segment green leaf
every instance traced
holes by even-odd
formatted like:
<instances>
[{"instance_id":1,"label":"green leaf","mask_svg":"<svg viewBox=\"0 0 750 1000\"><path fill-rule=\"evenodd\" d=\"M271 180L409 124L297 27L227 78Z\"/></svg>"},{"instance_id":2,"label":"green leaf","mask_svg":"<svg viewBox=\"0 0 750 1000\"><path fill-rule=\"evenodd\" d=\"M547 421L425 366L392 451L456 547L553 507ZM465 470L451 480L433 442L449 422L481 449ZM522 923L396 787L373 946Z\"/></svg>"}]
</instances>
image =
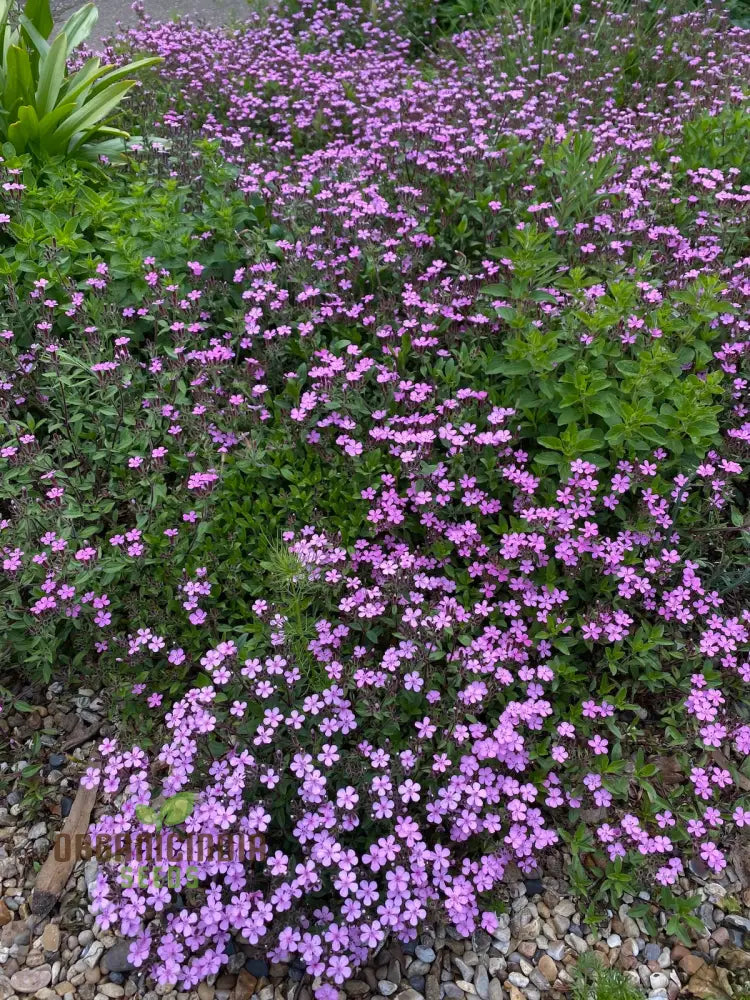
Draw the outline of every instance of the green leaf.
<instances>
[{"instance_id":1,"label":"green leaf","mask_svg":"<svg viewBox=\"0 0 750 1000\"><path fill-rule=\"evenodd\" d=\"M54 130L60 122L75 110L76 106L75 102L66 102L58 105L41 119L39 125L39 130L40 140L42 140Z\"/></svg>"},{"instance_id":2,"label":"green leaf","mask_svg":"<svg viewBox=\"0 0 750 1000\"><path fill-rule=\"evenodd\" d=\"M64 32L55 39L46 56L41 56L41 66L36 94L36 111L41 118L54 108L58 98L65 74L66 62L67 38Z\"/></svg>"},{"instance_id":3,"label":"green leaf","mask_svg":"<svg viewBox=\"0 0 750 1000\"><path fill-rule=\"evenodd\" d=\"M89 36L98 19L98 10L92 2L83 6L71 16L62 28L62 32L66 35L68 42L67 54L70 55L75 48Z\"/></svg>"},{"instance_id":4,"label":"green leaf","mask_svg":"<svg viewBox=\"0 0 750 1000\"><path fill-rule=\"evenodd\" d=\"M0 0L0 38L2 38L2 32L6 24L13 2L13 0Z\"/></svg>"},{"instance_id":5,"label":"green leaf","mask_svg":"<svg viewBox=\"0 0 750 1000\"><path fill-rule=\"evenodd\" d=\"M87 133L89 133L114 109L134 83L131 80L113 84L113 85L86 102L83 107L69 116L52 134L51 138L56 152L65 152L70 143L69 151L85 139Z\"/></svg>"},{"instance_id":6,"label":"green leaf","mask_svg":"<svg viewBox=\"0 0 750 1000\"><path fill-rule=\"evenodd\" d=\"M555 451L563 451L563 446L559 437L548 437L539 437L538 442L543 448Z\"/></svg>"},{"instance_id":7,"label":"green leaf","mask_svg":"<svg viewBox=\"0 0 750 1000\"><path fill-rule=\"evenodd\" d=\"M195 793L187 792L180 792L166 801L162 807L161 816L164 825L171 826L177 825L184 822L191 814L194 806L195 798Z\"/></svg>"},{"instance_id":8,"label":"green leaf","mask_svg":"<svg viewBox=\"0 0 750 1000\"><path fill-rule=\"evenodd\" d=\"M499 359L490 362L485 369L486 374L502 374L507 376L524 375L529 373L531 369L530 363L526 360L518 361L510 361Z\"/></svg>"},{"instance_id":9,"label":"green leaf","mask_svg":"<svg viewBox=\"0 0 750 1000\"><path fill-rule=\"evenodd\" d=\"M109 64L103 65L98 57L90 57L75 74L66 81L62 91L62 95L66 101L76 101L85 92L87 87L91 87L93 82L113 67Z\"/></svg>"},{"instance_id":10,"label":"green leaf","mask_svg":"<svg viewBox=\"0 0 750 1000\"><path fill-rule=\"evenodd\" d=\"M27 0L23 12L25 16L42 36L47 39L53 28L54 23L50 8L49 0Z\"/></svg>"},{"instance_id":11,"label":"green leaf","mask_svg":"<svg viewBox=\"0 0 750 1000\"><path fill-rule=\"evenodd\" d=\"M562 456L549 451L545 451L533 456L533 460L538 464L548 466L557 466L562 460Z\"/></svg>"},{"instance_id":12,"label":"green leaf","mask_svg":"<svg viewBox=\"0 0 750 1000\"><path fill-rule=\"evenodd\" d=\"M164 60L160 57L145 57L114 69L102 76L92 89L92 94L97 94L106 86L119 81L126 77L159 64Z\"/></svg>"},{"instance_id":13,"label":"green leaf","mask_svg":"<svg viewBox=\"0 0 750 1000\"><path fill-rule=\"evenodd\" d=\"M50 44L45 36L41 34L36 26L23 13L18 20L23 31L24 39L28 41L36 51L40 57L45 55L49 52Z\"/></svg>"},{"instance_id":14,"label":"green leaf","mask_svg":"<svg viewBox=\"0 0 750 1000\"><path fill-rule=\"evenodd\" d=\"M144 805L138 805L135 810L136 816L140 822L146 825L157 825L159 818L159 814L151 807Z\"/></svg>"},{"instance_id":15,"label":"green leaf","mask_svg":"<svg viewBox=\"0 0 750 1000\"><path fill-rule=\"evenodd\" d=\"M23 130L27 142L37 139L39 134L39 121L33 107L29 105L23 105L18 110L18 124Z\"/></svg>"},{"instance_id":16,"label":"green leaf","mask_svg":"<svg viewBox=\"0 0 750 1000\"><path fill-rule=\"evenodd\" d=\"M16 45L11 45L8 50L7 57L7 75L3 103L4 111L13 114L20 102L31 103L34 97L34 85L32 71L28 53L26 49Z\"/></svg>"}]
</instances>

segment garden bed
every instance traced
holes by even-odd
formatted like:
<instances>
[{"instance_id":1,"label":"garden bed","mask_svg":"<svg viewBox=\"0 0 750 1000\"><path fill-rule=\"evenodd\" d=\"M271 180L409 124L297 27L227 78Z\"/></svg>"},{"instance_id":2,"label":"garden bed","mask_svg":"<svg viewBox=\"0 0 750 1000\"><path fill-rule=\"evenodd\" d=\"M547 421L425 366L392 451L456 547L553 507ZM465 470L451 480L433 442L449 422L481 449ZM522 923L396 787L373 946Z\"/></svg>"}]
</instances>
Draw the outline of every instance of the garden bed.
<instances>
[{"instance_id":1,"label":"garden bed","mask_svg":"<svg viewBox=\"0 0 750 1000\"><path fill-rule=\"evenodd\" d=\"M157 995L366 996L448 1000L585 991L586 955L596 953L654 998L742 996L750 922L749 506L750 298L750 33L717 8L551 4L467 15L452 4L358 6L306 3L254 13L240 29L142 21L110 50L139 76L117 121L138 139L83 160L101 134L71 139L66 156L43 136L3 146L0 246L0 514L2 829L4 991L114 996L152 989ZM29 893L79 781L95 800L91 837L171 837L170 864L133 855L79 865L52 916L27 927ZM265 845L262 859L191 856L199 837L255 837ZM98 729L56 763L75 713ZM67 73L87 71L75 52Z\"/></svg>"}]
</instances>

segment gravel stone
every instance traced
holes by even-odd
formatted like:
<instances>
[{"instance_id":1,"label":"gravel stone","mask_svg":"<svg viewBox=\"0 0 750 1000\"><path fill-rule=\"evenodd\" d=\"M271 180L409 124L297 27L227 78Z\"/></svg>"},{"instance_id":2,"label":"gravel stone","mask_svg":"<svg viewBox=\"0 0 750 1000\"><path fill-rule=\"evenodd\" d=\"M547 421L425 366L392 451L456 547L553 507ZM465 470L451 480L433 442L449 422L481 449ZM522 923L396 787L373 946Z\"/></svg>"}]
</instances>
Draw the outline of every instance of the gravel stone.
<instances>
[{"instance_id":1,"label":"gravel stone","mask_svg":"<svg viewBox=\"0 0 750 1000\"><path fill-rule=\"evenodd\" d=\"M456 956L453 960L455 966L458 970L461 976L461 978L471 983L473 980L474 973L472 968L464 961L460 958Z\"/></svg>"},{"instance_id":2,"label":"gravel stone","mask_svg":"<svg viewBox=\"0 0 750 1000\"><path fill-rule=\"evenodd\" d=\"M23 968L10 977L10 983L14 991L20 994L32 994L45 987L51 982L51 967L48 965L42 965L35 968Z\"/></svg>"},{"instance_id":3,"label":"gravel stone","mask_svg":"<svg viewBox=\"0 0 750 1000\"><path fill-rule=\"evenodd\" d=\"M551 987L553 985L557 977L557 967L552 958L547 955L543 955L539 960L538 964L538 968Z\"/></svg>"},{"instance_id":4,"label":"gravel stone","mask_svg":"<svg viewBox=\"0 0 750 1000\"><path fill-rule=\"evenodd\" d=\"M489 980L487 970L484 966L479 965L476 970L474 978L474 987L481 1000L488 1000L489 996Z\"/></svg>"},{"instance_id":5,"label":"gravel stone","mask_svg":"<svg viewBox=\"0 0 750 1000\"><path fill-rule=\"evenodd\" d=\"M729 914L724 917L723 923L731 928L742 931L744 933L750 933L750 918L741 916L737 914Z\"/></svg>"},{"instance_id":6,"label":"gravel stone","mask_svg":"<svg viewBox=\"0 0 750 1000\"><path fill-rule=\"evenodd\" d=\"M564 942L558 941L550 941L546 949L548 955L555 961L561 961L565 953L566 949Z\"/></svg>"},{"instance_id":7,"label":"gravel stone","mask_svg":"<svg viewBox=\"0 0 750 1000\"><path fill-rule=\"evenodd\" d=\"M123 986L110 982L105 982L99 987L99 991L107 997L112 998L118 998L124 995L125 991Z\"/></svg>"},{"instance_id":8,"label":"gravel stone","mask_svg":"<svg viewBox=\"0 0 750 1000\"><path fill-rule=\"evenodd\" d=\"M45 927L41 937L41 946L45 952L54 953L58 952L61 938L59 925L54 923L49 923Z\"/></svg>"},{"instance_id":9,"label":"gravel stone","mask_svg":"<svg viewBox=\"0 0 750 1000\"><path fill-rule=\"evenodd\" d=\"M415 949L415 957L422 962L430 964L436 959L436 952L430 947L418 945Z\"/></svg>"}]
</instances>

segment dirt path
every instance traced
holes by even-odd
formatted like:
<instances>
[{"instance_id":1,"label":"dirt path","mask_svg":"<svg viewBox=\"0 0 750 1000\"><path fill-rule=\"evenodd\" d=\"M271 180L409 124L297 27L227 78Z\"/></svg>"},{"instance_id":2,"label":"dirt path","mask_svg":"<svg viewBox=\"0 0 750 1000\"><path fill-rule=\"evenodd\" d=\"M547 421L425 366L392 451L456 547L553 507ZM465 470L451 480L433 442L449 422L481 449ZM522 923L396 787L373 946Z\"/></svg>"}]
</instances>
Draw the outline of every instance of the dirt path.
<instances>
[{"instance_id":1,"label":"dirt path","mask_svg":"<svg viewBox=\"0 0 750 1000\"><path fill-rule=\"evenodd\" d=\"M178 16L188 16L215 24L226 24L242 20L248 16L249 10L247 0L145 0L145 9L153 20L171 20ZM98 22L90 38L90 44L94 46L103 39L116 33L118 29L118 20L124 26L133 25L138 20L131 9L131 0L96 0L99 11ZM83 4L86 0L53 0L52 7L55 20L64 19Z\"/></svg>"}]
</instances>

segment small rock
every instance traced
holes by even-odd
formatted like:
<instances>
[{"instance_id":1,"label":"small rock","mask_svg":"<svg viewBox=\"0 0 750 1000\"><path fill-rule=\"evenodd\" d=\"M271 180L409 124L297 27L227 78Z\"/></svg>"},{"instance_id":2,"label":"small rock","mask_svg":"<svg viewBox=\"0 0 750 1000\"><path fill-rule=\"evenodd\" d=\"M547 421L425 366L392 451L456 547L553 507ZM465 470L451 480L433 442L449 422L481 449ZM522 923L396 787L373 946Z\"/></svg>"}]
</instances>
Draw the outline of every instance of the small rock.
<instances>
[{"instance_id":1,"label":"small rock","mask_svg":"<svg viewBox=\"0 0 750 1000\"><path fill-rule=\"evenodd\" d=\"M410 977L415 976L425 976L430 969L430 963L424 962L416 958L408 965L408 972Z\"/></svg>"},{"instance_id":2,"label":"small rock","mask_svg":"<svg viewBox=\"0 0 750 1000\"><path fill-rule=\"evenodd\" d=\"M360 980L352 979L347 981L343 984L343 988L347 996L356 997L360 997L369 993L370 989L367 983Z\"/></svg>"},{"instance_id":3,"label":"small rock","mask_svg":"<svg viewBox=\"0 0 750 1000\"><path fill-rule=\"evenodd\" d=\"M724 917L723 923L730 927L741 931L744 933L750 933L750 918L744 917L737 914L729 914Z\"/></svg>"},{"instance_id":4,"label":"small rock","mask_svg":"<svg viewBox=\"0 0 750 1000\"><path fill-rule=\"evenodd\" d=\"M50 953L58 953L60 945L60 930L59 925L52 923L48 923L44 929L41 938L41 945L44 951Z\"/></svg>"},{"instance_id":5,"label":"small rock","mask_svg":"<svg viewBox=\"0 0 750 1000\"><path fill-rule=\"evenodd\" d=\"M552 958L548 955L544 955L539 959L538 966L539 970L547 981L550 987L553 985L557 977L557 967Z\"/></svg>"},{"instance_id":6,"label":"small rock","mask_svg":"<svg viewBox=\"0 0 750 1000\"><path fill-rule=\"evenodd\" d=\"M529 923L524 925L520 928L518 936L522 940L535 940L541 932L541 921L537 918L533 918Z\"/></svg>"},{"instance_id":7,"label":"small rock","mask_svg":"<svg viewBox=\"0 0 750 1000\"><path fill-rule=\"evenodd\" d=\"M418 945L415 949L415 955L418 960L430 964L436 959L436 952L430 947Z\"/></svg>"},{"instance_id":8,"label":"small rock","mask_svg":"<svg viewBox=\"0 0 750 1000\"><path fill-rule=\"evenodd\" d=\"M527 977L519 972L512 972L508 977L508 981L514 986L523 989L528 986L529 980Z\"/></svg>"},{"instance_id":9,"label":"small rock","mask_svg":"<svg viewBox=\"0 0 750 1000\"><path fill-rule=\"evenodd\" d=\"M215 989L213 985L209 985L205 980L204 982L199 983L197 989L199 1000L213 1000L215 992Z\"/></svg>"},{"instance_id":10,"label":"small rock","mask_svg":"<svg viewBox=\"0 0 750 1000\"><path fill-rule=\"evenodd\" d=\"M462 959L456 956L453 960L454 965L459 971L461 978L469 982L472 982L474 973L472 968L465 963Z\"/></svg>"},{"instance_id":11,"label":"small rock","mask_svg":"<svg viewBox=\"0 0 750 1000\"><path fill-rule=\"evenodd\" d=\"M12 921L13 915L6 903L5 900L0 900L0 927L4 926Z\"/></svg>"},{"instance_id":12,"label":"small rock","mask_svg":"<svg viewBox=\"0 0 750 1000\"><path fill-rule=\"evenodd\" d=\"M104 944L100 941L94 941L87 946L82 956L88 969L93 969L98 966L100 958L104 952Z\"/></svg>"},{"instance_id":13,"label":"small rock","mask_svg":"<svg viewBox=\"0 0 750 1000\"><path fill-rule=\"evenodd\" d=\"M681 958L679 964L680 969L688 975L691 976L698 972L698 971L705 963L704 959L703 959L698 956L688 953Z\"/></svg>"},{"instance_id":14,"label":"small rock","mask_svg":"<svg viewBox=\"0 0 750 1000\"><path fill-rule=\"evenodd\" d=\"M569 942L578 954L584 954L588 949L588 945L586 941L577 934L571 933L566 940L569 940Z\"/></svg>"},{"instance_id":15,"label":"small rock","mask_svg":"<svg viewBox=\"0 0 750 1000\"><path fill-rule=\"evenodd\" d=\"M124 995L125 991L123 986L110 982L105 982L99 986L99 992L110 998L118 998Z\"/></svg>"},{"instance_id":16,"label":"small rock","mask_svg":"<svg viewBox=\"0 0 750 1000\"><path fill-rule=\"evenodd\" d=\"M101 968L104 973L111 972L125 972L133 970L134 966L128 961L128 953L130 949L131 942L127 940L120 940L111 948L105 952L101 961Z\"/></svg>"},{"instance_id":17,"label":"small rock","mask_svg":"<svg viewBox=\"0 0 750 1000\"><path fill-rule=\"evenodd\" d=\"M244 967L239 971L233 994L234 1000L250 1000L256 991L258 979Z\"/></svg>"},{"instance_id":18,"label":"small rock","mask_svg":"<svg viewBox=\"0 0 750 1000\"><path fill-rule=\"evenodd\" d=\"M51 967L48 965L42 965L35 968L23 968L10 977L10 982L15 992L25 994L32 994L49 985L51 978Z\"/></svg>"},{"instance_id":19,"label":"small rock","mask_svg":"<svg viewBox=\"0 0 750 1000\"><path fill-rule=\"evenodd\" d=\"M564 942L558 941L550 941L546 949L548 955L555 961L561 961L565 953L566 948Z\"/></svg>"},{"instance_id":20,"label":"small rock","mask_svg":"<svg viewBox=\"0 0 750 1000\"><path fill-rule=\"evenodd\" d=\"M381 979L378 984L378 989L382 996L390 996L398 990L398 985L395 983L387 979Z\"/></svg>"},{"instance_id":21,"label":"small rock","mask_svg":"<svg viewBox=\"0 0 750 1000\"><path fill-rule=\"evenodd\" d=\"M462 979L456 980L456 985L463 993L473 997L477 995L473 984L469 981Z\"/></svg>"},{"instance_id":22,"label":"small rock","mask_svg":"<svg viewBox=\"0 0 750 1000\"><path fill-rule=\"evenodd\" d=\"M570 919L562 914L554 913L552 918L552 922L556 933L561 938L566 935L570 927Z\"/></svg>"},{"instance_id":23,"label":"small rock","mask_svg":"<svg viewBox=\"0 0 750 1000\"><path fill-rule=\"evenodd\" d=\"M668 976L662 972L659 972L650 974L650 986L652 990L657 990L666 989L669 982Z\"/></svg>"},{"instance_id":24,"label":"small rock","mask_svg":"<svg viewBox=\"0 0 750 1000\"><path fill-rule=\"evenodd\" d=\"M442 991L445 997L449 1000L465 1000L465 995L455 983L451 982L447 982L443 984Z\"/></svg>"},{"instance_id":25,"label":"small rock","mask_svg":"<svg viewBox=\"0 0 750 1000\"><path fill-rule=\"evenodd\" d=\"M548 980L544 976L538 969L533 969L530 974L529 978L531 983L540 990L548 991L550 987ZM529 997L530 991L528 987L526 993L527 998Z\"/></svg>"},{"instance_id":26,"label":"small rock","mask_svg":"<svg viewBox=\"0 0 750 1000\"><path fill-rule=\"evenodd\" d=\"M479 965L476 970L474 977L474 987L481 1000L488 1000L489 996L489 980L487 971L485 967L481 965Z\"/></svg>"}]
</instances>

